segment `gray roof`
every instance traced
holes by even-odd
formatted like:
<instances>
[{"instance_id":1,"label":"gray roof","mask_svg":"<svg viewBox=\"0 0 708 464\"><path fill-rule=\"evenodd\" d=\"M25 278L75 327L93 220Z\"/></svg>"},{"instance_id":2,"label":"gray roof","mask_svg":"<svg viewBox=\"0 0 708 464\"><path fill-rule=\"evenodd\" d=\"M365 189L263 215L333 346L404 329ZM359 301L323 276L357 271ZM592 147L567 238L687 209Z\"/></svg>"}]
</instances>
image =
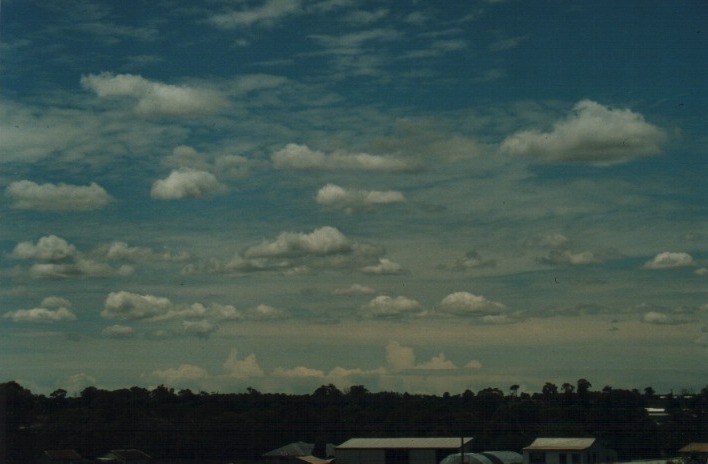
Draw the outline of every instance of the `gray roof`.
<instances>
[{"instance_id":1,"label":"gray roof","mask_svg":"<svg viewBox=\"0 0 708 464\"><path fill-rule=\"evenodd\" d=\"M310 456L314 450L315 444L300 441L291 443L270 451L262 455L265 457L301 457ZM326 453L329 457L334 455L334 445L328 443L326 446Z\"/></svg>"},{"instance_id":2,"label":"gray roof","mask_svg":"<svg viewBox=\"0 0 708 464\"><path fill-rule=\"evenodd\" d=\"M537 438L532 444L524 448L524 450L583 450L592 447L595 442L595 438Z\"/></svg>"},{"instance_id":3,"label":"gray roof","mask_svg":"<svg viewBox=\"0 0 708 464\"><path fill-rule=\"evenodd\" d=\"M459 437L437 437L435 438L353 438L337 446L336 450L349 449L445 449L458 449L461 445L461 439L466 445L473 440L470 436L463 439Z\"/></svg>"}]
</instances>

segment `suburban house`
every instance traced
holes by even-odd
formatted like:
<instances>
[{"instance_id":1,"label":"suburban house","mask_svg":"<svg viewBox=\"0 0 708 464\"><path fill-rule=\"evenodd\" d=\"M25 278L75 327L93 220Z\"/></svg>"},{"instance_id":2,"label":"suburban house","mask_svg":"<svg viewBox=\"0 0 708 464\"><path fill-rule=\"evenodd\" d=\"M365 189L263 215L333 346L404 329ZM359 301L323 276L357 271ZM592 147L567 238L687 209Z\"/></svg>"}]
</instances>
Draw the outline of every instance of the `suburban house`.
<instances>
[{"instance_id":1,"label":"suburban house","mask_svg":"<svg viewBox=\"0 0 708 464\"><path fill-rule=\"evenodd\" d=\"M604 447L594 438L538 438L530 445L523 449L523 464L590 464L613 463L617 461L617 452Z\"/></svg>"},{"instance_id":2,"label":"suburban house","mask_svg":"<svg viewBox=\"0 0 708 464\"><path fill-rule=\"evenodd\" d=\"M326 444L325 449L326 458L313 456L313 452L315 448L315 444L303 442L294 442L268 452L262 455L266 463L271 464L325 464L331 462L334 455L334 444Z\"/></svg>"},{"instance_id":3,"label":"suburban house","mask_svg":"<svg viewBox=\"0 0 708 464\"><path fill-rule=\"evenodd\" d=\"M335 458L337 464L436 464L449 455L456 452L468 452L471 447L472 438L448 437L438 438L353 438L341 444L335 448Z\"/></svg>"},{"instance_id":4,"label":"suburban house","mask_svg":"<svg viewBox=\"0 0 708 464\"><path fill-rule=\"evenodd\" d=\"M702 443L692 442L678 450L680 455L686 457L687 461L692 464L704 464L708 463L708 443Z\"/></svg>"},{"instance_id":5,"label":"suburban house","mask_svg":"<svg viewBox=\"0 0 708 464\"><path fill-rule=\"evenodd\" d=\"M122 450L113 450L98 459L99 462L103 464L149 464L151 458L148 454L136 449L124 449Z\"/></svg>"}]
</instances>

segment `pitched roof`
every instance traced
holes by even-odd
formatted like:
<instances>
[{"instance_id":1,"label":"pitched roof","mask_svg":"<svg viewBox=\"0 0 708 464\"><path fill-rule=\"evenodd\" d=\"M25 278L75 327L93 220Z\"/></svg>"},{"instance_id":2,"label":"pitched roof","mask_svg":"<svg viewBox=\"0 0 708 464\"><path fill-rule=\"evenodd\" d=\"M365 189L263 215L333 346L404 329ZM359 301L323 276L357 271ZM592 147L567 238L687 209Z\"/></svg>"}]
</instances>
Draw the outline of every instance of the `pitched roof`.
<instances>
[{"instance_id":1,"label":"pitched roof","mask_svg":"<svg viewBox=\"0 0 708 464\"><path fill-rule=\"evenodd\" d=\"M134 461L150 459L149 455L139 450L135 449L126 449L122 450L111 450L109 454L113 455L122 461Z\"/></svg>"},{"instance_id":2,"label":"pitched roof","mask_svg":"<svg viewBox=\"0 0 708 464\"><path fill-rule=\"evenodd\" d=\"M292 457L297 457L311 455L314 448L314 444L303 442L294 442L275 449L263 454L263 456L268 457L283 457L287 456Z\"/></svg>"},{"instance_id":3,"label":"pitched roof","mask_svg":"<svg viewBox=\"0 0 708 464\"><path fill-rule=\"evenodd\" d=\"M459 437L437 437L433 438L353 438L337 446L336 450L347 449L443 449L458 449L461 445L461 439L466 445L472 440L471 436L463 439Z\"/></svg>"},{"instance_id":4,"label":"pitched roof","mask_svg":"<svg viewBox=\"0 0 708 464\"><path fill-rule=\"evenodd\" d=\"M80 460L81 457L78 452L72 449L66 449L64 450L45 450L44 453L46 457L50 460Z\"/></svg>"},{"instance_id":5,"label":"pitched roof","mask_svg":"<svg viewBox=\"0 0 708 464\"><path fill-rule=\"evenodd\" d=\"M522 449L525 450L536 450L540 451L545 450L583 450L591 447L595 442L595 438L537 438L532 444Z\"/></svg>"},{"instance_id":6,"label":"pitched roof","mask_svg":"<svg viewBox=\"0 0 708 464\"><path fill-rule=\"evenodd\" d=\"M708 453L708 443L704 443L692 442L678 450L681 453Z\"/></svg>"}]
</instances>

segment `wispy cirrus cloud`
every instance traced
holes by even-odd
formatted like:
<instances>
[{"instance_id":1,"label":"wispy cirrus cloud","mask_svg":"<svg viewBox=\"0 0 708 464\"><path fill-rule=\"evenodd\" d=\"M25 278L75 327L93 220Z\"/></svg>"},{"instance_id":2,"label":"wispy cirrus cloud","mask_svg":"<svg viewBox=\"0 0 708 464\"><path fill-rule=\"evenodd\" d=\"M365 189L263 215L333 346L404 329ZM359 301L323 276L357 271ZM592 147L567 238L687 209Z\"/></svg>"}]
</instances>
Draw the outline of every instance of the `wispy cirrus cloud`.
<instances>
[{"instance_id":1,"label":"wispy cirrus cloud","mask_svg":"<svg viewBox=\"0 0 708 464\"><path fill-rule=\"evenodd\" d=\"M240 27L257 26L269 26L291 15L296 14L301 12L301 4L300 0L266 0L256 7L228 11L210 16L208 20L209 23L221 29L232 29Z\"/></svg>"}]
</instances>

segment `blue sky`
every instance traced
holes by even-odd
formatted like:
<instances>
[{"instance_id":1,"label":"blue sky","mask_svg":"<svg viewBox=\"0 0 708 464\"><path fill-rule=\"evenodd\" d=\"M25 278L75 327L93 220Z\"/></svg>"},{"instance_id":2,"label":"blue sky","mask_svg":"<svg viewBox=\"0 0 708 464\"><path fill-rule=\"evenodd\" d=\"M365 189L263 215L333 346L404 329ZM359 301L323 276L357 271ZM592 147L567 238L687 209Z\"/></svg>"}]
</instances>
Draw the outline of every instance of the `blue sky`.
<instances>
[{"instance_id":1,"label":"blue sky","mask_svg":"<svg viewBox=\"0 0 708 464\"><path fill-rule=\"evenodd\" d=\"M0 20L0 216L0 364L3 378L42 392L164 384L193 390L311 392L322 384L365 385L368 389L437 393L519 384L522 391L538 391L545 382L564 383L586 377L595 386L696 390L705 386L708 343L708 192L706 180L708 50L707 11L701 2L460 1L451 3L318 0L108 2L11 0L3 2Z\"/></svg>"}]
</instances>

